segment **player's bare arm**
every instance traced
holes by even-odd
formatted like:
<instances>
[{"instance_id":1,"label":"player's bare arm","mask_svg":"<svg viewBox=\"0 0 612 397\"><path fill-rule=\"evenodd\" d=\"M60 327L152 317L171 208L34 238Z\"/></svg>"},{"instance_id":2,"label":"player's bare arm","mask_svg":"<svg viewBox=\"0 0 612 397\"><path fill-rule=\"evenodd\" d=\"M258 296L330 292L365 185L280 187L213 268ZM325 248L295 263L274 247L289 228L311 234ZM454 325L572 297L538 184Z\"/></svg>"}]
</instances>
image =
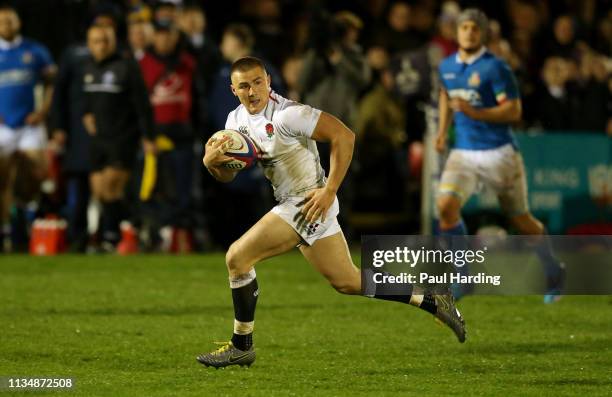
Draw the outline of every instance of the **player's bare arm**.
<instances>
[{"instance_id":1,"label":"player's bare arm","mask_svg":"<svg viewBox=\"0 0 612 397\"><path fill-rule=\"evenodd\" d=\"M143 150L144 152L149 154L153 154L157 153L157 147L156 142L152 140L147 138L143 138L142 141Z\"/></svg>"},{"instance_id":2,"label":"player's bare arm","mask_svg":"<svg viewBox=\"0 0 612 397\"><path fill-rule=\"evenodd\" d=\"M355 134L339 120L328 113L322 112L311 138L321 142L329 142L331 147L329 176L326 185L322 188L312 190L307 194L305 204L302 211L310 223L318 219L324 220L327 212L333 203L337 192L345 176L351 161L353 152L355 138Z\"/></svg>"},{"instance_id":3,"label":"player's bare arm","mask_svg":"<svg viewBox=\"0 0 612 397\"><path fill-rule=\"evenodd\" d=\"M43 79L43 85L44 89L43 100L40 109L34 111L26 116L25 123L29 125L37 125L43 122L47 116L50 110L53 94L53 83L57 74L57 69L55 65L51 65L44 70L42 75Z\"/></svg>"},{"instance_id":4,"label":"player's bare arm","mask_svg":"<svg viewBox=\"0 0 612 397\"><path fill-rule=\"evenodd\" d=\"M95 121L95 117L93 113L85 113L82 118L82 121L85 128L88 134L92 136L96 135L97 132L96 127Z\"/></svg>"},{"instance_id":5,"label":"player's bare arm","mask_svg":"<svg viewBox=\"0 0 612 397\"><path fill-rule=\"evenodd\" d=\"M447 91L441 88L439 96L439 120L438 131L436 139L436 149L438 152L442 152L446 150L446 144L448 131L451 121L451 109L449 105L449 101Z\"/></svg>"},{"instance_id":6,"label":"player's bare arm","mask_svg":"<svg viewBox=\"0 0 612 397\"><path fill-rule=\"evenodd\" d=\"M233 161L231 157L225 155L227 148L226 144L228 139L220 140L215 140L209 139L205 146L205 154L203 158L203 163L211 175L217 180L224 183L229 183L235 178L237 171L224 168L224 164Z\"/></svg>"},{"instance_id":7,"label":"player's bare arm","mask_svg":"<svg viewBox=\"0 0 612 397\"><path fill-rule=\"evenodd\" d=\"M468 102L462 99L454 98L450 100L450 105L453 110L457 112L463 112L469 117L475 120L494 123L512 123L520 121L522 116L522 105L520 99L507 100L494 107L484 108L475 108Z\"/></svg>"}]
</instances>

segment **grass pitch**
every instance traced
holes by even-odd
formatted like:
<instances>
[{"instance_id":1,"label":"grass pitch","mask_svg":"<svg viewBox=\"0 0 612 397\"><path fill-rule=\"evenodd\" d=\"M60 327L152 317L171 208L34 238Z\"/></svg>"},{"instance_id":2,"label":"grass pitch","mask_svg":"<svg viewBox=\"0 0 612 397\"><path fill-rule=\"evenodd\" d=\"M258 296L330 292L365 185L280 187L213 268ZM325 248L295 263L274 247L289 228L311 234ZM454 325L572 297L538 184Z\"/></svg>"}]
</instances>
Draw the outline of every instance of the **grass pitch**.
<instances>
[{"instance_id":1,"label":"grass pitch","mask_svg":"<svg viewBox=\"0 0 612 397\"><path fill-rule=\"evenodd\" d=\"M541 297L468 297L459 304L468 325L468 341L461 346L449 330L437 325L429 314L401 304L339 295L296 253L275 258L257 266L261 294L256 315L255 341L258 357L251 369L231 368L220 370L205 368L195 361L196 354L215 348L211 341L226 340L231 336L233 314L223 255L114 257L68 256L41 258L21 256L0 256L0 376L73 377L77 385L72 391L30 392L39 395L110 396L324 396L485 395L523 396L610 395L612 388L612 301L610 297L566 297L556 305L543 306ZM0 389L2 396L19 393Z\"/></svg>"}]
</instances>

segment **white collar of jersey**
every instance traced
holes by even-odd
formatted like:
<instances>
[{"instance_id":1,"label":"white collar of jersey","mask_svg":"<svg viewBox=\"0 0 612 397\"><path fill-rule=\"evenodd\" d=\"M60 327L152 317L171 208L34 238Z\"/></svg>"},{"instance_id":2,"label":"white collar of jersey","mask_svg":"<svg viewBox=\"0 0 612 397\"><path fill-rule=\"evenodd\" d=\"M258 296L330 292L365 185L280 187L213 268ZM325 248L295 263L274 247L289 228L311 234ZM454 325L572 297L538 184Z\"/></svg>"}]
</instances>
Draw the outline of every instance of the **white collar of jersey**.
<instances>
[{"instance_id":1,"label":"white collar of jersey","mask_svg":"<svg viewBox=\"0 0 612 397\"><path fill-rule=\"evenodd\" d=\"M456 62L459 63L463 63L469 65L473 63L477 60L485 53L487 49L486 46L482 46L478 52L473 55L468 57L465 61L462 61L459 55L459 52L457 52L456 57Z\"/></svg>"},{"instance_id":2,"label":"white collar of jersey","mask_svg":"<svg viewBox=\"0 0 612 397\"><path fill-rule=\"evenodd\" d=\"M10 42L1 38L0 39L0 49L3 50L8 50L14 48L18 46L22 43L23 39L22 36L18 35L14 40Z\"/></svg>"}]
</instances>

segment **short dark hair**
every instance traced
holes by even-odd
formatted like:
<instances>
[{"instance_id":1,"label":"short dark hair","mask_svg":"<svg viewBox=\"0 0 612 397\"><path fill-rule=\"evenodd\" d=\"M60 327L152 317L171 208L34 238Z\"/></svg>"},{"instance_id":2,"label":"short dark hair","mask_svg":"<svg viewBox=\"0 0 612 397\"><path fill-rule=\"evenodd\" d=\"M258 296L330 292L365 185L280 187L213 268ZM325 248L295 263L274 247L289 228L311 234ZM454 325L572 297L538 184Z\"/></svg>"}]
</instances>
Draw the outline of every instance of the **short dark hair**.
<instances>
[{"instance_id":1,"label":"short dark hair","mask_svg":"<svg viewBox=\"0 0 612 397\"><path fill-rule=\"evenodd\" d=\"M238 59L232 64L231 69L230 76L236 71L244 72L250 70L254 68L259 67L267 73L265 66L262 60L258 58L250 56L246 56Z\"/></svg>"}]
</instances>

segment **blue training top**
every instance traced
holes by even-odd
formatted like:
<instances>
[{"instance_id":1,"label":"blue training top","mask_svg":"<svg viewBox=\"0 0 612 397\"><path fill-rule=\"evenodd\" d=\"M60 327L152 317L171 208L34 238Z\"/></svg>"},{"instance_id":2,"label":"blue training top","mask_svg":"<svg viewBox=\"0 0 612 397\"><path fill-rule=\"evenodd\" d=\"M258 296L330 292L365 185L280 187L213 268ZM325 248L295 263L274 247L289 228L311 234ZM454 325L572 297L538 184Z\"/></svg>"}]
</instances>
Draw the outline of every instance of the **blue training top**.
<instances>
[{"instance_id":1,"label":"blue training top","mask_svg":"<svg viewBox=\"0 0 612 397\"><path fill-rule=\"evenodd\" d=\"M516 80L509 66L502 60L493 55L483 47L480 52L476 54L466 64L460 60L458 53L453 54L443 60L439 66L439 70L441 81L450 98L460 98L466 100L475 108L487 108L494 107L505 101L520 98ZM510 143L517 147L510 125L505 123L491 123L472 119L461 112L455 112L454 117L456 136L454 147L459 149L478 150L492 149Z\"/></svg>"},{"instance_id":2,"label":"blue training top","mask_svg":"<svg viewBox=\"0 0 612 397\"><path fill-rule=\"evenodd\" d=\"M34 87L41 80L43 70L54 63L47 49L34 41L18 37L11 43L0 39L0 122L12 128L23 127L26 116L34 110Z\"/></svg>"}]
</instances>

